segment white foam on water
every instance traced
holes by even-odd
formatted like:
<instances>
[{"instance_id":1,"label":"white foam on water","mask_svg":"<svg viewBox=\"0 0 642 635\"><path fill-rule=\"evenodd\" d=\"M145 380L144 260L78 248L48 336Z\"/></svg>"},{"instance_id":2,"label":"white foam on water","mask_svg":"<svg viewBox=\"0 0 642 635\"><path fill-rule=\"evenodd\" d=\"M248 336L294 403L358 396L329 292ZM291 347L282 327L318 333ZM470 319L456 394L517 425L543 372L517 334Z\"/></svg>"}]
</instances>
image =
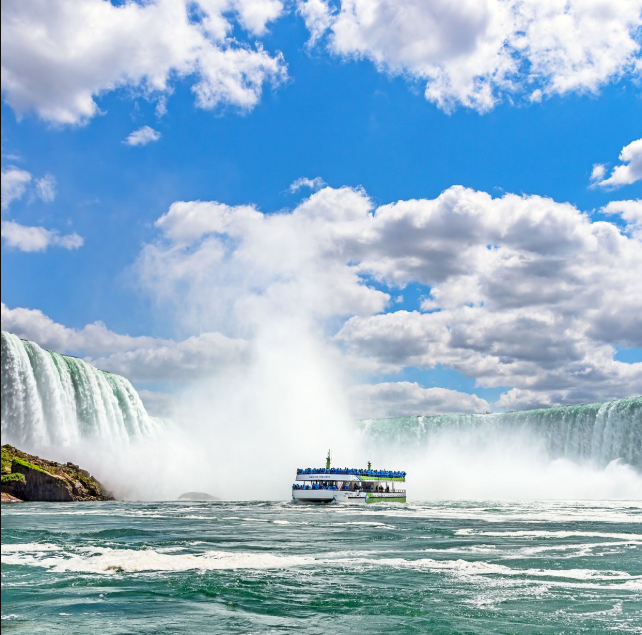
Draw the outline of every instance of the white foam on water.
<instances>
[{"instance_id":1,"label":"white foam on water","mask_svg":"<svg viewBox=\"0 0 642 635\"><path fill-rule=\"evenodd\" d=\"M624 547L633 548L636 543L628 541L612 541L608 542L602 542L574 544L546 545L542 546L524 547L520 549L513 557L527 557L543 553L562 551L576 551L577 553L571 554L571 557L582 557L596 554L591 553L596 549L604 549L612 551L613 547ZM618 548L617 552L623 551ZM563 557L569 557L568 555Z\"/></svg>"},{"instance_id":2,"label":"white foam on water","mask_svg":"<svg viewBox=\"0 0 642 635\"><path fill-rule=\"evenodd\" d=\"M637 578L626 582L621 585L621 588L629 590L642 591L642 577L638 576Z\"/></svg>"},{"instance_id":3,"label":"white foam on water","mask_svg":"<svg viewBox=\"0 0 642 635\"><path fill-rule=\"evenodd\" d=\"M304 521L291 521L283 520L277 519L279 520L270 521L274 524L285 525L292 525L299 526L308 525L311 523Z\"/></svg>"},{"instance_id":4,"label":"white foam on water","mask_svg":"<svg viewBox=\"0 0 642 635\"><path fill-rule=\"evenodd\" d=\"M486 531L467 528L454 531L456 535L468 535L498 537L522 537L545 538L557 538L561 539L573 537L608 538L618 540L625 540L629 543L642 543L642 534L597 532L585 531L553 530L522 530L500 531Z\"/></svg>"},{"instance_id":5,"label":"white foam on water","mask_svg":"<svg viewBox=\"0 0 642 635\"><path fill-rule=\"evenodd\" d=\"M627 572L621 571L582 569L524 569L512 568L505 565L480 561L469 561L461 559L453 560L436 560L428 558L409 560L402 558L385 558L383 559L353 559L354 563L389 566L395 568L423 569L434 570L447 570L470 575L483 575L496 574L504 576L560 578L579 580L611 581L615 580L642 581L642 576L633 576Z\"/></svg>"},{"instance_id":6,"label":"white foam on water","mask_svg":"<svg viewBox=\"0 0 642 635\"><path fill-rule=\"evenodd\" d=\"M558 507L551 505L547 508L543 506L523 507L497 504L503 508L501 511L496 509L490 510L473 506L469 507L454 508L437 505L424 504L420 506L411 506L395 508L385 508L360 510L360 514L366 516L377 516L389 518L418 518L448 520L471 520L492 523L518 522L525 523L545 523L594 522L614 524L642 523L642 511L638 506L631 509L624 507L617 508L596 506L575 508L572 506ZM352 513L346 510L339 513Z\"/></svg>"},{"instance_id":7,"label":"white foam on water","mask_svg":"<svg viewBox=\"0 0 642 635\"><path fill-rule=\"evenodd\" d=\"M540 581L550 585L556 580L563 585L573 584L611 586L615 583L618 589L637 591L642 590L642 576L636 576L623 571L583 569L520 569L493 562L423 558L412 560L399 557L377 558L364 556L363 552L350 556L345 552L333 557L318 558L307 555L277 555L268 553L209 551L197 554L176 552L173 548L136 550L105 547L85 547L66 550L54 545L29 544L3 546L3 560L4 564L38 567L54 572L65 572L108 575L134 573L234 570L284 570L300 567L315 567L378 568L385 567L443 572L464 577L471 580L480 577L494 576L509 579L520 579L531 582Z\"/></svg>"},{"instance_id":8,"label":"white foam on water","mask_svg":"<svg viewBox=\"0 0 642 635\"><path fill-rule=\"evenodd\" d=\"M331 523L333 527L349 525L356 526L366 526L378 528L395 529L397 528L395 526L386 524L381 522L371 521L350 521L346 522Z\"/></svg>"},{"instance_id":9,"label":"white foam on water","mask_svg":"<svg viewBox=\"0 0 642 635\"><path fill-rule=\"evenodd\" d=\"M58 505L54 506L50 506L46 503L38 503L38 508L35 508L31 505L27 505L15 506L12 510L12 515L41 516L46 516L53 515L60 516L71 515L75 516L96 515L100 516L109 515L120 515L112 510L100 509L89 509L69 511L61 510ZM69 505L67 502L63 505Z\"/></svg>"},{"instance_id":10,"label":"white foam on water","mask_svg":"<svg viewBox=\"0 0 642 635\"><path fill-rule=\"evenodd\" d=\"M59 551L63 549L59 546L48 543L19 543L15 544L4 544L0 547L2 555L16 553L33 553Z\"/></svg>"},{"instance_id":11,"label":"white foam on water","mask_svg":"<svg viewBox=\"0 0 642 635\"><path fill-rule=\"evenodd\" d=\"M554 557L564 559L599 556L604 554L595 551L600 550L606 553L622 553L626 550L635 548L638 543L627 541L611 541L605 542L563 544L533 546L525 546L506 544L499 545L487 544L468 544L445 548L431 547L420 550L427 553L459 553L463 554L472 553L490 553L497 557L504 559L520 559L552 553Z\"/></svg>"},{"instance_id":12,"label":"white foam on water","mask_svg":"<svg viewBox=\"0 0 642 635\"><path fill-rule=\"evenodd\" d=\"M9 553L2 560L7 564L20 565L45 568L55 572L68 572L106 574L169 571L248 569L285 569L295 566L315 565L316 559L310 556L282 556L264 553L210 551L200 554L180 554L166 553L152 549L141 550L117 549L106 547L87 547L64 552L53 556L24 551Z\"/></svg>"},{"instance_id":13,"label":"white foam on water","mask_svg":"<svg viewBox=\"0 0 642 635\"><path fill-rule=\"evenodd\" d=\"M601 616L599 615L608 616L620 616L623 612L623 601L617 601L612 608L600 611L593 611L590 616Z\"/></svg>"},{"instance_id":14,"label":"white foam on water","mask_svg":"<svg viewBox=\"0 0 642 635\"><path fill-rule=\"evenodd\" d=\"M451 553L458 554L490 554L497 555L500 557L505 557L500 553L495 545L484 544L482 545L466 545L444 548L439 548L437 547L421 549L421 553L447 554Z\"/></svg>"}]
</instances>

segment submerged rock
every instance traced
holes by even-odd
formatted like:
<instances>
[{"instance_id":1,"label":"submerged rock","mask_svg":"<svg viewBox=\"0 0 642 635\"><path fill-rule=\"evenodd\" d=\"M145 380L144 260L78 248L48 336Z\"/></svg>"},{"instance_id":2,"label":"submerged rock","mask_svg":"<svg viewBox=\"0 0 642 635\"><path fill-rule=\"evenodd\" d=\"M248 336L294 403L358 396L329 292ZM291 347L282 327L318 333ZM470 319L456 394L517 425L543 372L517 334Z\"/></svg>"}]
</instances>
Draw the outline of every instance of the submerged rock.
<instances>
[{"instance_id":1,"label":"submerged rock","mask_svg":"<svg viewBox=\"0 0 642 635\"><path fill-rule=\"evenodd\" d=\"M213 501L220 500L219 498L203 492L188 492L182 494L177 498L180 500L192 500L209 501Z\"/></svg>"},{"instance_id":2,"label":"submerged rock","mask_svg":"<svg viewBox=\"0 0 642 635\"><path fill-rule=\"evenodd\" d=\"M25 453L9 445L3 445L2 450L2 477L1 481L2 500L8 500L7 496L24 501L42 501L55 502L101 500L111 500L110 496L106 495L101 484L86 471L71 463L61 464Z\"/></svg>"}]
</instances>

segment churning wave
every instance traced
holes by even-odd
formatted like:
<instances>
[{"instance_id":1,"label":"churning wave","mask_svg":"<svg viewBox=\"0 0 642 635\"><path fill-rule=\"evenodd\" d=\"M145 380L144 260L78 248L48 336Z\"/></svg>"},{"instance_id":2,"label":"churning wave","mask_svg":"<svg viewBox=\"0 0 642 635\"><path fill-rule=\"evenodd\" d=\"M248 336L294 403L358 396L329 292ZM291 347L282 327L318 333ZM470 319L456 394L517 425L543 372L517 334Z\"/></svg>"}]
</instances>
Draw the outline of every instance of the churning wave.
<instances>
[{"instance_id":1,"label":"churning wave","mask_svg":"<svg viewBox=\"0 0 642 635\"><path fill-rule=\"evenodd\" d=\"M339 552L332 556L277 554L212 550L197 554L184 552L180 547L159 549L127 549L95 546L66 548L51 544L13 544L2 546L2 557L5 564L45 568L55 572L70 572L111 575L132 573L177 572L194 570L207 571L248 569L257 570L275 570L299 567L313 569L333 567L361 570L377 568L405 569L446 572L462 576L488 576L517 577L525 579L555 579L575 581L614 582L621 588L623 583L629 588L641 589L642 576L632 575L626 571L578 568L553 569L512 567L505 564L480 560L418 558L361 556L351 552Z\"/></svg>"}]
</instances>

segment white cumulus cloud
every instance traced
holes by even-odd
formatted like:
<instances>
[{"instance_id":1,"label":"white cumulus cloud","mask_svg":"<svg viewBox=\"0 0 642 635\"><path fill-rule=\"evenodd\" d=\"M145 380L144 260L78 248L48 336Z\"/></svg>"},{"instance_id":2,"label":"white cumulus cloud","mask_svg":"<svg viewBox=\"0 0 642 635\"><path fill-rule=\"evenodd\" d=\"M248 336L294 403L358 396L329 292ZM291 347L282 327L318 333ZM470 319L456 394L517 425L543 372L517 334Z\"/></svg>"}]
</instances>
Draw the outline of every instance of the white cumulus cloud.
<instances>
[{"instance_id":1,"label":"white cumulus cloud","mask_svg":"<svg viewBox=\"0 0 642 635\"><path fill-rule=\"evenodd\" d=\"M267 25L281 14L283 6L279 0L153 0L147 2L128 2L117 5L105 0L8 0L2 4L2 82L4 98L19 116L34 110L42 119L58 124L77 124L85 122L100 112L96 99L105 92L126 86L162 100L172 91L171 79L190 77L194 80L193 89L198 107L211 108L227 104L249 110L258 102L264 85L281 81L286 75L285 63L279 54L271 55L260 46L238 41L232 34L234 18L253 36L264 34Z\"/></svg>"},{"instance_id":2,"label":"white cumulus cloud","mask_svg":"<svg viewBox=\"0 0 642 635\"><path fill-rule=\"evenodd\" d=\"M56 246L69 250L79 249L84 243L84 239L76 233L68 234L64 235L55 230L51 230L40 226L27 226L13 221L3 220L1 225L2 229L2 238L8 247L13 248L26 252L34 252L43 251L52 246Z\"/></svg>"},{"instance_id":3,"label":"white cumulus cloud","mask_svg":"<svg viewBox=\"0 0 642 635\"><path fill-rule=\"evenodd\" d=\"M289 324L298 317L328 335L327 345L343 349L342 363L366 373L391 373L409 366L432 369L437 365L457 370L483 387L509 387L562 404L625 396L639 391L642 380L642 364L628 364L615 360L616 347L642 347L642 246L637 234L605 221L594 222L574 206L538 196L505 195L497 198L456 185L434 199L401 201L376 207L362 189L324 187L289 212L267 215L251 205L229 206L212 201L175 202L157 222L158 239L143 249L137 267L142 283L153 297L192 329L214 328L250 338L266 324ZM425 285L425 296L418 310L386 313L400 289L411 283Z\"/></svg>"},{"instance_id":4,"label":"white cumulus cloud","mask_svg":"<svg viewBox=\"0 0 642 635\"><path fill-rule=\"evenodd\" d=\"M13 201L22 198L32 180L32 175L27 171L14 167L10 167L1 171L1 205L3 211L7 210Z\"/></svg>"},{"instance_id":5,"label":"white cumulus cloud","mask_svg":"<svg viewBox=\"0 0 642 635\"><path fill-rule=\"evenodd\" d=\"M123 142L127 145L134 146L143 146L160 139L161 134L157 131L149 126L145 125L129 134Z\"/></svg>"},{"instance_id":6,"label":"white cumulus cloud","mask_svg":"<svg viewBox=\"0 0 642 635\"><path fill-rule=\"evenodd\" d=\"M621 164L614 167L609 177L605 178L607 170L605 166L600 164L594 166L591 178L594 186L598 186L607 189L612 189L627 185L632 184L642 179L642 138L630 143L623 148L619 156Z\"/></svg>"},{"instance_id":7,"label":"white cumulus cloud","mask_svg":"<svg viewBox=\"0 0 642 635\"><path fill-rule=\"evenodd\" d=\"M626 200L612 201L602 208L602 211L607 214L615 214L620 215L629 225L642 225L642 199L638 199L636 200Z\"/></svg>"},{"instance_id":8,"label":"white cumulus cloud","mask_svg":"<svg viewBox=\"0 0 642 635\"><path fill-rule=\"evenodd\" d=\"M611 215L619 215L626 223L626 230L642 241L642 198L635 200L626 200L612 201L602 208L603 213Z\"/></svg>"},{"instance_id":9,"label":"white cumulus cloud","mask_svg":"<svg viewBox=\"0 0 642 635\"><path fill-rule=\"evenodd\" d=\"M217 202L177 202L155 223L160 232L159 240L145 247L139 259L138 270L144 284L159 300L182 297L184 308L179 319L191 321L191 326L202 328L207 324L228 325L233 314L235 327L252 329L263 322L266 315L273 319L295 315L314 320L336 315L366 314L383 310L389 300L389 295L365 285L357 268L346 264L348 246L346 232L356 240L371 213L371 202L364 192L348 188L324 188L302 202L291 214L264 214L251 205L228 206Z\"/></svg>"},{"instance_id":10,"label":"white cumulus cloud","mask_svg":"<svg viewBox=\"0 0 642 635\"><path fill-rule=\"evenodd\" d=\"M311 33L311 44L325 37L330 52L345 58L362 58L370 60L382 71L407 77L425 83L425 98L447 111L461 105L483 112L493 108L502 97L524 92L530 101L540 101L545 96L575 92L595 93L605 84L626 75L637 76L640 70L640 27L642 23L642 2L637 0L467 0L456 2L445 0L342 0L332 3L322 0L299 0L298 9Z\"/></svg>"},{"instance_id":11,"label":"white cumulus cloud","mask_svg":"<svg viewBox=\"0 0 642 635\"><path fill-rule=\"evenodd\" d=\"M304 188L309 189L313 191L317 191L326 185L325 181L320 177L311 178L305 177L300 177L293 182L289 187L289 191L292 193L295 193Z\"/></svg>"},{"instance_id":12,"label":"white cumulus cloud","mask_svg":"<svg viewBox=\"0 0 642 635\"><path fill-rule=\"evenodd\" d=\"M2 170L1 174L2 188L2 206L3 218L1 226L2 237L7 247L26 252L34 252L43 251L51 246L55 246L70 250L77 249L83 245L84 239L76 233L63 235L58 231L39 226L28 226L8 218L11 204L28 194L28 200L33 200L37 197L44 202L49 203L55 199L56 193L56 180L51 174L35 180L30 172L12 166Z\"/></svg>"},{"instance_id":13,"label":"white cumulus cloud","mask_svg":"<svg viewBox=\"0 0 642 635\"><path fill-rule=\"evenodd\" d=\"M84 356L86 360L102 369L122 375L135 382L156 381L182 382L218 373L245 362L248 354L246 341L228 338L218 333L203 333L181 341L145 336L134 337L113 332L101 322L86 325L81 329L70 328L54 321L40 311L20 307L12 309L2 303L2 329L35 342L45 348L59 352Z\"/></svg>"},{"instance_id":14,"label":"white cumulus cloud","mask_svg":"<svg viewBox=\"0 0 642 635\"><path fill-rule=\"evenodd\" d=\"M483 413L490 411L490 404L485 400L473 395L449 389L435 387L431 388L424 388L413 382L402 382L366 384L353 387L350 392L350 396L354 411L360 419L373 418L396 417L418 415Z\"/></svg>"},{"instance_id":15,"label":"white cumulus cloud","mask_svg":"<svg viewBox=\"0 0 642 635\"><path fill-rule=\"evenodd\" d=\"M2 210L7 211L13 201L19 200L28 192L32 199L36 197L43 201L48 203L54 201L56 194L56 178L49 174L34 181L32 174L25 170L11 166L2 170L1 174L2 204Z\"/></svg>"},{"instance_id":16,"label":"white cumulus cloud","mask_svg":"<svg viewBox=\"0 0 642 635\"><path fill-rule=\"evenodd\" d=\"M591 182L597 182L601 181L604 177L606 173L607 169L604 164L594 164L592 170L590 178Z\"/></svg>"}]
</instances>

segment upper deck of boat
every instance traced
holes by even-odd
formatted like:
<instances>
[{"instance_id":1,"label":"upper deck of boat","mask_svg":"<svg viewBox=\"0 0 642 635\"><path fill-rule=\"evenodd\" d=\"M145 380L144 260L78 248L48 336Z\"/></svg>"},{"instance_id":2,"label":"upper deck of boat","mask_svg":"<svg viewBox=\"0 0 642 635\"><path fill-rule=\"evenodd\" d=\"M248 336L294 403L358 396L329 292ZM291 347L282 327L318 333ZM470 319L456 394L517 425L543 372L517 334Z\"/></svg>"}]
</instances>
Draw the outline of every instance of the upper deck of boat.
<instances>
[{"instance_id":1,"label":"upper deck of boat","mask_svg":"<svg viewBox=\"0 0 642 635\"><path fill-rule=\"evenodd\" d=\"M296 479L298 481L362 481L384 481L405 482L406 472L402 471L347 468L298 468Z\"/></svg>"}]
</instances>

